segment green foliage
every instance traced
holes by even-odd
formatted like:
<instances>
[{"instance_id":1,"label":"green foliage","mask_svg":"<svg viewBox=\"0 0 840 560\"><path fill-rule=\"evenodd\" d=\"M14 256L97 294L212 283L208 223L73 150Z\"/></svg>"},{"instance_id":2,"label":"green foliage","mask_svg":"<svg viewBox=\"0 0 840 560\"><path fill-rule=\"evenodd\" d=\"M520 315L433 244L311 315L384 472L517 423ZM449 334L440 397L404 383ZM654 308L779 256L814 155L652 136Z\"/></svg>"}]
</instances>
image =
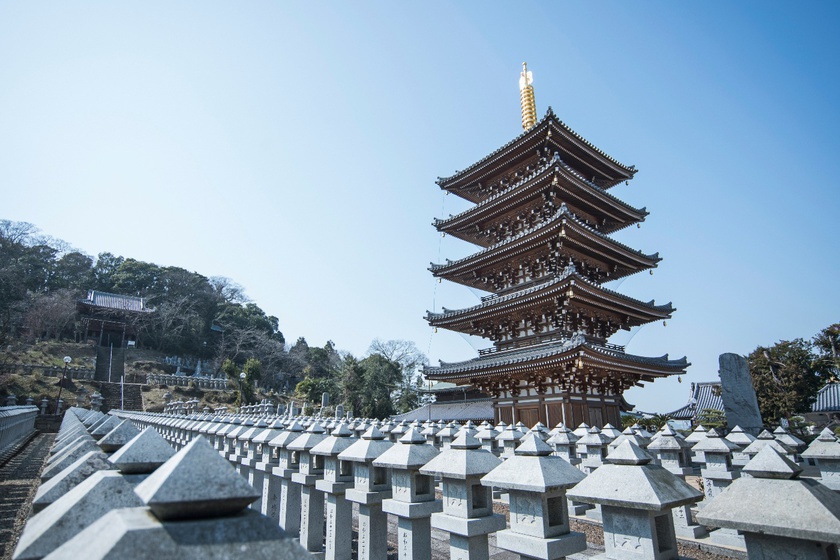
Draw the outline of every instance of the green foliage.
<instances>
[{"instance_id":1,"label":"green foliage","mask_svg":"<svg viewBox=\"0 0 840 560\"><path fill-rule=\"evenodd\" d=\"M394 403L391 399L391 393L398 385L403 377L399 365L378 354L373 354L358 363L363 369L364 390L361 396L361 403L360 412L362 417L384 418L395 413Z\"/></svg>"},{"instance_id":2,"label":"green foliage","mask_svg":"<svg viewBox=\"0 0 840 560\"><path fill-rule=\"evenodd\" d=\"M715 429L719 434L723 435L727 427L725 412L715 409L707 408L700 411L695 418L695 423L702 426L707 429Z\"/></svg>"},{"instance_id":3,"label":"green foliage","mask_svg":"<svg viewBox=\"0 0 840 560\"><path fill-rule=\"evenodd\" d=\"M641 419L635 416L625 414L621 416L621 430L623 431L631 427L640 421Z\"/></svg>"},{"instance_id":4,"label":"green foliage","mask_svg":"<svg viewBox=\"0 0 840 560\"><path fill-rule=\"evenodd\" d=\"M747 358L762 417L765 423L778 424L781 418L788 418L798 412L809 411L818 391L831 377L831 365L814 353L813 343L802 339L795 339L791 341L781 341L770 347L758 347Z\"/></svg>"},{"instance_id":5,"label":"green foliage","mask_svg":"<svg viewBox=\"0 0 840 560\"><path fill-rule=\"evenodd\" d=\"M639 424L652 433L658 431L670 420L669 416L662 414L657 414L649 418L644 418L639 421Z\"/></svg>"}]
</instances>

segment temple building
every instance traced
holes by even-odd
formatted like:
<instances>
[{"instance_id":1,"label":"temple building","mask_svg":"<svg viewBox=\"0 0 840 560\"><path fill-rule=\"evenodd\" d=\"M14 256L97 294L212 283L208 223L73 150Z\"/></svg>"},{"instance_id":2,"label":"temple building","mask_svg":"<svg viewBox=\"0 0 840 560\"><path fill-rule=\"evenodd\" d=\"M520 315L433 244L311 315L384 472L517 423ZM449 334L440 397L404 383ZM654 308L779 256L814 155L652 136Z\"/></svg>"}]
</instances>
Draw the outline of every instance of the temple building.
<instances>
[{"instance_id":1,"label":"temple building","mask_svg":"<svg viewBox=\"0 0 840 560\"><path fill-rule=\"evenodd\" d=\"M537 122L531 74L523 65L520 86L524 133L466 169L437 182L440 188L475 204L465 211L432 223L438 231L478 245L478 251L462 259L431 265L430 271L436 277L488 292L478 305L469 308L426 313L429 325L489 339L493 344L473 360L425 368L427 379L472 386L493 399L495 421L577 425L582 422L602 426L608 422L619 425L619 411L627 406L622 396L626 389L657 378L684 373L688 363L684 358L634 356L607 340L618 331L671 318L673 305L641 301L604 287L604 283L655 268L661 257L633 249L609 237L615 232L644 221L648 211L628 205L608 192L611 188L634 177L636 169L616 161L564 124L551 109Z\"/></svg>"}]
</instances>

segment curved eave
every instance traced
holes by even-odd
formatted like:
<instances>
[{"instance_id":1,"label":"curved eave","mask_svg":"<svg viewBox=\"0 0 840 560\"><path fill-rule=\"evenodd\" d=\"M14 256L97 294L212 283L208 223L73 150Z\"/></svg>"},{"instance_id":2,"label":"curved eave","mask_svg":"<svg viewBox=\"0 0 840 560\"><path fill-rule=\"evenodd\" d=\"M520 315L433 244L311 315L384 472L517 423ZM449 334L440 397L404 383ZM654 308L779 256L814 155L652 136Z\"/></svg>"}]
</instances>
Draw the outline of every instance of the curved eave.
<instances>
[{"instance_id":1,"label":"curved eave","mask_svg":"<svg viewBox=\"0 0 840 560\"><path fill-rule=\"evenodd\" d=\"M645 254L616 241L581 222L575 215L563 207L549 219L512 237L464 258L442 264L431 263L429 270L437 277L441 277L480 289L488 289L480 282L475 282L473 272L481 268L496 265L537 249L541 245L557 240L561 241L565 244L571 244L576 251L620 268L611 271L609 279L614 280L646 269L655 268L661 259L657 254Z\"/></svg>"},{"instance_id":2,"label":"curved eave","mask_svg":"<svg viewBox=\"0 0 840 560\"><path fill-rule=\"evenodd\" d=\"M480 180L484 176L497 172L508 161L530 151L544 142L549 131L563 140L560 145L564 152L575 159L588 170L594 171L599 179L608 187L632 178L637 171L635 167L622 164L589 142L556 117L550 106L542 120L535 126L469 167L450 176L439 178L437 183L441 188L457 194L458 190Z\"/></svg>"},{"instance_id":3,"label":"curved eave","mask_svg":"<svg viewBox=\"0 0 840 560\"><path fill-rule=\"evenodd\" d=\"M441 313L427 312L426 319L432 326L445 328L462 332L473 332L472 322L505 315L532 306L539 306L554 301L559 297L573 305L577 304L631 318L628 326L635 326L663 319L668 319L675 310L670 302L664 305L657 305L652 301L646 303L591 283L576 272L572 272L531 287L502 296L487 299L480 304L472 307L458 310L445 310ZM569 299L567 293L570 289L575 295Z\"/></svg>"},{"instance_id":4,"label":"curved eave","mask_svg":"<svg viewBox=\"0 0 840 560\"><path fill-rule=\"evenodd\" d=\"M613 233L633 224L644 221L649 212L644 208L634 208L588 180L582 177L558 157L553 157L551 161L526 178L506 189L493 195L464 211L445 219L434 219L432 225L439 231L479 245L486 246L486 240L474 234L475 224L479 222L487 222L510 212L511 208L526 204L540 196L555 177L562 181L557 187L572 198L563 202L574 208L580 207L595 215L610 216L613 226L599 228L605 233Z\"/></svg>"},{"instance_id":5,"label":"curved eave","mask_svg":"<svg viewBox=\"0 0 840 560\"><path fill-rule=\"evenodd\" d=\"M646 357L627 354L585 342L577 342L573 339L563 343L552 343L547 345L497 353L458 363L443 363L437 367L428 366L423 370L426 378L464 384L473 379L482 379L508 376L527 375L537 370L546 370L555 369L571 364L581 358L585 367L619 372L636 376L640 380L650 380L654 378L682 374L690 364L685 357L673 361L666 355L659 357Z\"/></svg>"}]
</instances>

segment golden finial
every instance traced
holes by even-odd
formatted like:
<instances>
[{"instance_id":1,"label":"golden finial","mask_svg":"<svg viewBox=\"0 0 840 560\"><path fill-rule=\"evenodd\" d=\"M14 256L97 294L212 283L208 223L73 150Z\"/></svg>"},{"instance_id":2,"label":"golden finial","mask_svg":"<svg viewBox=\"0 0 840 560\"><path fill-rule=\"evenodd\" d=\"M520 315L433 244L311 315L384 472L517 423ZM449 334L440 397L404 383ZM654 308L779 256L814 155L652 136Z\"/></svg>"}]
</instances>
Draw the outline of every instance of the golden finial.
<instances>
[{"instance_id":1,"label":"golden finial","mask_svg":"<svg viewBox=\"0 0 840 560\"><path fill-rule=\"evenodd\" d=\"M523 62L523 69L520 75L519 83L522 120L523 129L527 130L533 127L537 123L536 114L536 109L533 86L532 87L533 79L532 74L527 68L527 63Z\"/></svg>"}]
</instances>

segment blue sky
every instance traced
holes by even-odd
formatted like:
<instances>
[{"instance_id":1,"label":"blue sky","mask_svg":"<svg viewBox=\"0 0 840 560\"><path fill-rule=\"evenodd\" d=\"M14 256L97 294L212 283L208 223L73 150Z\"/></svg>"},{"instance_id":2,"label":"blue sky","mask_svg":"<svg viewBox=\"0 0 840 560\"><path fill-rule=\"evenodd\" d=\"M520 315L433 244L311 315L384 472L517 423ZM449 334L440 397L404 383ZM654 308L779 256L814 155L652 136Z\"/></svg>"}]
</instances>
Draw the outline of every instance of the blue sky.
<instances>
[{"instance_id":1,"label":"blue sky","mask_svg":"<svg viewBox=\"0 0 840 560\"><path fill-rule=\"evenodd\" d=\"M303 336L315 346L332 339L340 349L363 355L373 338L413 340L435 362L468 359L486 343L443 331L433 334L422 318L426 310L474 305L478 295L458 285L436 284L426 269L429 262L464 256L474 249L457 239L438 237L430 221L467 208L464 202L441 193L434 180L463 168L520 134L517 75L523 60L532 69L539 115L549 106L572 128L619 161L641 169L629 186L617 186L612 193L652 212L642 227L619 232L620 241L665 258L653 275L636 275L617 288L642 300L672 301L678 310L666 327L655 323L634 332L627 351L643 355L687 356L693 364L682 383L665 379L626 394L643 410L668 411L686 403L689 382L715 379L720 352L748 353L759 344L812 335L840 318L837 290L838 140L838 4L834 2L600 2L596 3L148 2L1 2L0 12L0 218L26 221L92 255L102 251L235 279L266 312L277 316L288 341Z\"/></svg>"}]
</instances>

